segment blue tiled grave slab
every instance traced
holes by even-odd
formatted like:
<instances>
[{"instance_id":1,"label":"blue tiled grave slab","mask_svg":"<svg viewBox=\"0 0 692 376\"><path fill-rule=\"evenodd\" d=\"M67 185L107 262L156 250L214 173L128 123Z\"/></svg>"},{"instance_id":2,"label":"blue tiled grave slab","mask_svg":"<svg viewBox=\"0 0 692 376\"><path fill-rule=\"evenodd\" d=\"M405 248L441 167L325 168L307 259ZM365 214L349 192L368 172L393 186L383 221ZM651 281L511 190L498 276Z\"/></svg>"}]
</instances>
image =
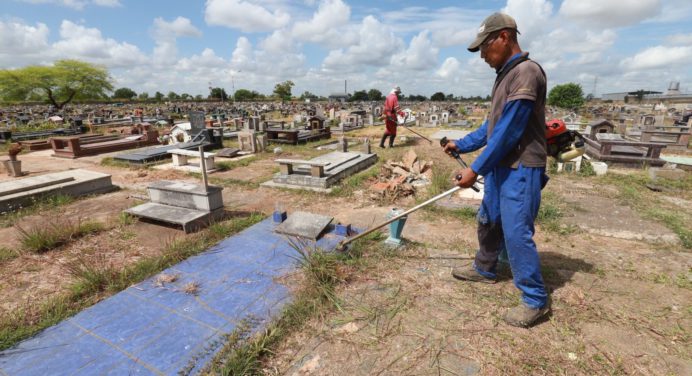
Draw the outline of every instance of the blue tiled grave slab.
<instances>
[{"instance_id":1,"label":"blue tiled grave slab","mask_svg":"<svg viewBox=\"0 0 692 376\"><path fill-rule=\"evenodd\" d=\"M296 267L296 253L285 236L273 232L276 224L269 218L219 243L203 253L188 259L99 303L19 344L13 348L0 352L0 376L30 375L176 375L183 370L198 371L220 347L219 338L232 331L245 319L251 319L256 325L252 331L261 330L291 299L288 288L274 281ZM341 239L328 228L326 233L315 245L325 250L332 250ZM194 285L196 289L185 288Z\"/></svg>"}]
</instances>

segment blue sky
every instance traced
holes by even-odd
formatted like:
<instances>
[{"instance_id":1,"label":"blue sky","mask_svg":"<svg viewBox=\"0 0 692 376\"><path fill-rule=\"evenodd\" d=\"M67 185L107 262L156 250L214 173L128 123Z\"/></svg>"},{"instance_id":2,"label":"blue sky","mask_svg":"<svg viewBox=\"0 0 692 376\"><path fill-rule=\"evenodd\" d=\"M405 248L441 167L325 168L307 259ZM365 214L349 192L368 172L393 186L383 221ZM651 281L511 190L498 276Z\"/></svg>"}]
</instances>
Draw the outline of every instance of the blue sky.
<instances>
[{"instance_id":1,"label":"blue sky","mask_svg":"<svg viewBox=\"0 0 692 376\"><path fill-rule=\"evenodd\" d=\"M297 95L307 91L320 95L343 91L346 79L349 92L374 88L387 92L394 84L401 86L404 93L429 95L438 91L468 96L489 94L494 72L478 56L465 50L485 16L500 10L516 18L521 35L518 42L547 71L549 86L570 82L581 83L585 93L605 93L643 89L665 91L670 81L678 81L683 91L692 92L692 0L560 0L451 1L269 0L0 0L0 68L14 68L32 64L50 64L57 59L74 58L107 66L117 87L128 87L138 92L209 94L209 84L224 87L228 93L243 88L270 94L275 84L290 79L296 84L292 92Z\"/></svg>"}]
</instances>

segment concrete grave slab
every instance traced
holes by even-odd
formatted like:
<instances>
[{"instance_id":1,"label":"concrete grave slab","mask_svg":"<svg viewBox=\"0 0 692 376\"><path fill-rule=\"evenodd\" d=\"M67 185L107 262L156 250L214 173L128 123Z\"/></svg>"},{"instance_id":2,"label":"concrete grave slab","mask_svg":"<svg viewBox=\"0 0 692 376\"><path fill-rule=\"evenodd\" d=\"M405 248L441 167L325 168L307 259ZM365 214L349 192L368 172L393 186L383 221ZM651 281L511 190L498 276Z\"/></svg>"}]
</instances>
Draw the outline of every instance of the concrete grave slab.
<instances>
[{"instance_id":1,"label":"concrete grave slab","mask_svg":"<svg viewBox=\"0 0 692 376\"><path fill-rule=\"evenodd\" d=\"M14 180L0 183L0 212L11 211L28 204L34 199L40 196L62 194L75 197L85 195L110 192L118 188L111 183L111 175L80 169L71 170Z\"/></svg>"},{"instance_id":2,"label":"concrete grave slab","mask_svg":"<svg viewBox=\"0 0 692 376\"><path fill-rule=\"evenodd\" d=\"M370 154L350 152L339 152L337 151L305 161L306 160L292 160L280 159L276 160L279 165L281 171L274 175L273 179L262 184L262 186L304 189L327 192L339 181L358 172L366 169L376 163L377 159L377 154ZM319 169L318 173L312 173Z\"/></svg>"},{"instance_id":3,"label":"concrete grave slab","mask_svg":"<svg viewBox=\"0 0 692 376\"><path fill-rule=\"evenodd\" d=\"M332 217L326 216L304 212L295 212L288 216L288 219L275 228L274 231L281 234L306 238L314 240L317 240L334 218Z\"/></svg>"},{"instance_id":4,"label":"concrete grave slab","mask_svg":"<svg viewBox=\"0 0 692 376\"><path fill-rule=\"evenodd\" d=\"M470 131L448 130L440 130L432 135L431 138L434 139L439 140L443 138L443 137L447 137L450 140L454 140L462 138L471 133Z\"/></svg>"}]
</instances>

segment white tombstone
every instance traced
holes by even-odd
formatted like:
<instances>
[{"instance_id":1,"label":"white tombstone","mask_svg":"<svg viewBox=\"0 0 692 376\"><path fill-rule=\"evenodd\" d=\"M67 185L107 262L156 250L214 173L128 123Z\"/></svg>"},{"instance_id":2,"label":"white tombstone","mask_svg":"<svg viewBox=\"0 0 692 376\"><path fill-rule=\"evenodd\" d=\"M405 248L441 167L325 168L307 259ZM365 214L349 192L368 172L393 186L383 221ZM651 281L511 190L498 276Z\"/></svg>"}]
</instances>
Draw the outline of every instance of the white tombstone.
<instances>
[{"instance_id":1,"label":"white tombstone","mask_svg":"<svg viewBox=\"0 0 692 376\"><path fill-rule=\"evenodd\" d=\"M441 118L442 124L445 124L449 123L449 112L446 111L441 113Z\"/></svg>"}]
</instances>

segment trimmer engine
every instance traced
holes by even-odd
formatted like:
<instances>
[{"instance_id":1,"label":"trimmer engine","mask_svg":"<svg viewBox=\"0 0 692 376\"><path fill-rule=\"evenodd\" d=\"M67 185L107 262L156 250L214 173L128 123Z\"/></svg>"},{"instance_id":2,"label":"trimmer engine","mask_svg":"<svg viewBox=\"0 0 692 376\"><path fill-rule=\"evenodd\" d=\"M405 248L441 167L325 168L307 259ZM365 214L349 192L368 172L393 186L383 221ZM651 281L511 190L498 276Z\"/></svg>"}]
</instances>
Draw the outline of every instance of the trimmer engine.
<instances>
[{"instance_id":1,"label":"trimmer engine","mask_svg":"<svg viewBox=\"0 0 692 376\"><path fill-rule=\"evenodd\" d=\"M546 122L546 137L547 141L548 155L554 158L559 162L566 162L584 154L585 149L585 141L583 137L579 132L572 130L568 130L565 123L560 119L553 119Z\"/></svg>"}]
</instances>

